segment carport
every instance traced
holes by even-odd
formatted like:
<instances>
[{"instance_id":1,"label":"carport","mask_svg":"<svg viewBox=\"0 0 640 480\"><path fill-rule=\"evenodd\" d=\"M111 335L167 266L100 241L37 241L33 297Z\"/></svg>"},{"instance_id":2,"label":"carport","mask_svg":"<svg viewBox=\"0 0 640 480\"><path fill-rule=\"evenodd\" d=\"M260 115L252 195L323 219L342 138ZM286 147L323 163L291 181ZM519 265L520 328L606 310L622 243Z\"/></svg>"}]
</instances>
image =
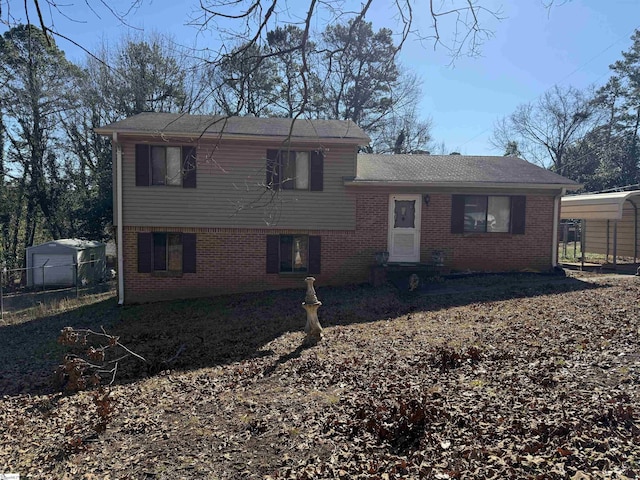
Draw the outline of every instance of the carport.
<instances>
[{"instance_id":1,"label":"carport","mask_svg":"<svg viewBox=\"0 0 640 480\"><path fill-rule=\"evenodd\" d=\"M587 194L568 196L563 197L561 201L561 219L567 219L580 220L582 229L581 234L582 263L584 264L584 253L602 254L606 256L606 263L609 263L609 256L613 256L612 264L616 269L619 258L632 259L634 264L638 261L639 240L638 235L638 207L640 203L640 190L633 191Z\"/></svg>"}]
</instances>

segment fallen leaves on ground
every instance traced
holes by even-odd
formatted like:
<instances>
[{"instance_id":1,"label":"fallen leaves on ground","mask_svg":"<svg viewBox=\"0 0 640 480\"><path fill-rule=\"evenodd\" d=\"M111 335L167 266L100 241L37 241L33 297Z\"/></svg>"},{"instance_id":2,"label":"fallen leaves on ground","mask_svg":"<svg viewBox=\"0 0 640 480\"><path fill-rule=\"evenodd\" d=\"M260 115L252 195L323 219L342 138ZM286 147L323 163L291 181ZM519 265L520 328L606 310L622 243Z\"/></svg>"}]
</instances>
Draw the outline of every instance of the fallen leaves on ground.
<instances>
[{"instance_id":1,"label":"fallen leaves on ground","mask_svg":"<svg viewBox=\"0 0 640 480\"><path fill-rule=\"evenodd\" d=\"M114 410L103 434L95 433L96 406L91 393L4 396L0 401L0 472L16 472L32 478L137 478L388 479L525 478L538 479L637 478L640 467L640 328L639 283L633 279L568 285L560 284L516 285L506 293L466 293L464 297L399 296L392 290L350 289L317 290L324 304L319 313L326 337L316 347L302 348L304 316L295 293L275 293L164 305L164 317L158 317L158 306L142 306L129 310L116 332L127 345L167 359L179 344L187 344L179 369L140 379L132 365L128 370L130 382L111 388ZM156 309L154 319L144 311Z\"/></svg>"}]
</instances>

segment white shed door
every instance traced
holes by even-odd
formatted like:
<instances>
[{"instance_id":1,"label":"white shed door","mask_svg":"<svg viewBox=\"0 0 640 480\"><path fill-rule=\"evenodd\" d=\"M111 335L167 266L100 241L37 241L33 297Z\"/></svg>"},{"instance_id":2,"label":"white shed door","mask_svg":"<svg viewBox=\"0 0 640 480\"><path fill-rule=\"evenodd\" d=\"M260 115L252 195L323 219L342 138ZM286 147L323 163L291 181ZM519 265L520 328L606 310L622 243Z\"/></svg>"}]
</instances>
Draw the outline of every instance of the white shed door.
<instances>
[{"instance_id":1,"label":"white shed door","mask_svg":"<svg viewBox=\"0 0 640 480\"><path fill-rule=\"evenodd\" d=\"M73 285L74 281L74 260L73 255L67 254L40 254L34 253L32 262L33 270L33 282L34 286L43 286L43 272L44 274L44 285ZM44 269L41 267L44 265Z\"/></svg>"},{"instance_id":2,"label":"white shed door","mask_svg":"<svg viewBox=\"0 0 640 480\"><path fill-rule=\"evenodd\" d=\"M388 238L389 258L389 262L403 262L414 263L419 262L420 258L421 203L421 195L390 195L389 204L389 234Z\"/></svg>"}]
</instances>

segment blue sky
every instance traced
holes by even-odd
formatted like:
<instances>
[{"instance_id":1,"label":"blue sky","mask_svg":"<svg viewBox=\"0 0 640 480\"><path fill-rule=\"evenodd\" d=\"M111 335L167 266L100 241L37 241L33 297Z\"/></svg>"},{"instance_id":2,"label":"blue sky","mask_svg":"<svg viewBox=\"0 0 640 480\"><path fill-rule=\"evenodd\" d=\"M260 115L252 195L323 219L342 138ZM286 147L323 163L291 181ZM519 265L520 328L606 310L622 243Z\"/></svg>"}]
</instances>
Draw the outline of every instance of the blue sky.
<instances>
[{"instance_id":1,"label":"blue sky","mask_svg":"<svg viewBox=\"0 0 640 480\"><path fill-rule=\"evenodd\" d=\"M556 84L586 88L591 85L600 85L608 80L610 64L621 58L621 51L627 50L631 43L629 38L635 28L640 28L640 2L636 0L556 0L556 6L545 10L542 0L514 0L508 1L478 0L485 7L502 12L502 22L486 16L483 25L493 31L493 37L486 41L479 57L459 57L452 66L446 51L440 48L434 51L431 44L409 39L399 59L405 68L415 72L422 81L423 97L418 108L423 117L433 119L433 140L445 143L447 151L481 155L502 154L491 147L489 140L495 120L512 112L518 104L534 101L546 90ZM185 25L197 13L195 1L142 0L140 6L127 17L129 24L141 30L171 33L178 42L216 49L216 37ZM95 48L102 39L115 44L128 28L120 24L99 4L93 13L79 0L64 9L66 15L79 21L72 22L59 15L55 16L58 29L89 49ZM375 0L369 18L376 28L394 26L390 0ZM81 60L85 54L70 44L59 39L59 45L72 60ZM130 1L114 0L108 4L121 12ZM11 1L14 16L19 14L23 3ZM292 0L288 4L293 8L307 1ZM427 0L416 0L413 4L427 6Z\"/></svg>"}]
</instances>

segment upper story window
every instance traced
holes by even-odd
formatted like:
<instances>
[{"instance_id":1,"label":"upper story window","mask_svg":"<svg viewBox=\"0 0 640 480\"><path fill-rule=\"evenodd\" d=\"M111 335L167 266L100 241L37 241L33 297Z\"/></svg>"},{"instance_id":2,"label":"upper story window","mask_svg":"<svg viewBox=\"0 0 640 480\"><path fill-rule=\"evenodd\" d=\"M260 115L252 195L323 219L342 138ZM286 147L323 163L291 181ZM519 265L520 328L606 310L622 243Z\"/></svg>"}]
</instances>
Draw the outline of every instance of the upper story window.
<instances>
[{"instance_id":1,"label":"upper story window","mask_svg":"<svg viewBox=\"0 0 640 480\"><path fill-rule=\"evenodd\" d=\"M151 146L151 185L163 185L182 186L182 156L181 147Z\"/></svg>"},{"instance_id":2,"label":"upper story window","mask_svg":"<svg viewBox=\"0 0 640 480\"><path fill-rule=\"evenodd\" d=\"M501 233L524 234L525 230L525 218L526 196L498 196L476 195L453 195L452 202L451 229L452 233Z\"/></svg>"},{"instance_id":3,"label":"upper story window","mask_svg":"<svg viewBox=\"0 0 640 480\"><path fill-rule=\"evenodd\" d=\"M266 178L266 184L269 188L285 190L298 190L323 191L323 154L319 151L270 150L268 150L267 155Z\"/></svg>"},{"instance_id":4,"label":"upper story window","mask_svg":"<svg viewBox=\"0 0 640 480\"><path fill-rule=\"evenodd\" d=\"M146 186L159 185L192 188L196 188L196 147L136 144L136 186Z\"/></svg>"}]
</instances>

